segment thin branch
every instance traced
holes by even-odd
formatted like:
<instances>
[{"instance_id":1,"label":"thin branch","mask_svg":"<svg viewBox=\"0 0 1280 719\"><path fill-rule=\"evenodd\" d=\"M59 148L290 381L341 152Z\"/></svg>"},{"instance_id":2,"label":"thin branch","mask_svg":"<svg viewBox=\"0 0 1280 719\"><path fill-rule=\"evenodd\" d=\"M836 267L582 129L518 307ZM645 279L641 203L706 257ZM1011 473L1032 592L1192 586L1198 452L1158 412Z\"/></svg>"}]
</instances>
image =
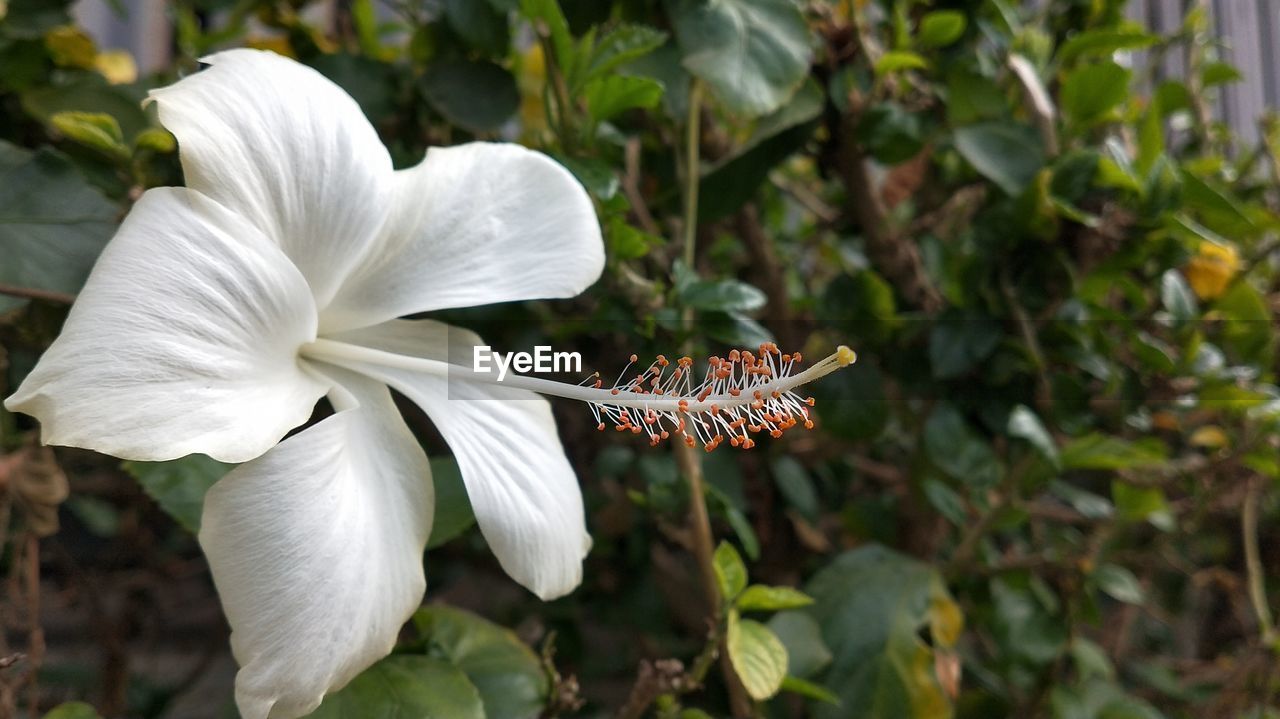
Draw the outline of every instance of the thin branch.
<instances>
[{"instance_id":1,"label":"thin branch","mask_svg":"<svg viewBox=\"0 0 1280 719\"><path fill-rule=\"evenodd\" d=\"M4 295L28 299L38 300L64 304L72 304L76 299L75 295L58 292L4 284L0 284L0 295Z\"/></svg>"}]
</instances>

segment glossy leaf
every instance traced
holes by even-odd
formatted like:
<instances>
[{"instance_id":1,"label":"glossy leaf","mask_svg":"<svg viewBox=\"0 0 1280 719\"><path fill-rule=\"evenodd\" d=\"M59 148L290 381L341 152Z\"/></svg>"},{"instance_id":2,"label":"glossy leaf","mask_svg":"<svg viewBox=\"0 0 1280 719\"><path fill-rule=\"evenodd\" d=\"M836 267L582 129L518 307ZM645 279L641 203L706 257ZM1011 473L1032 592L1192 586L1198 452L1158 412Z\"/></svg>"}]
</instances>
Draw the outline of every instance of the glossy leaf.
<instances>
[{"instance_id":1,"label":"glossy leaf","mask_svg":"<svg viewBox=\"0 0 1280 719\"><path fill-rule=\"evenodd\" d=\"M719 99L734 112L747 116L758 116L774 111L786 103L805 78L812 54L809 28L797 4L789 0L673 0L670 12L686 68L709 85Z\"/></svg>"}]
</instances>

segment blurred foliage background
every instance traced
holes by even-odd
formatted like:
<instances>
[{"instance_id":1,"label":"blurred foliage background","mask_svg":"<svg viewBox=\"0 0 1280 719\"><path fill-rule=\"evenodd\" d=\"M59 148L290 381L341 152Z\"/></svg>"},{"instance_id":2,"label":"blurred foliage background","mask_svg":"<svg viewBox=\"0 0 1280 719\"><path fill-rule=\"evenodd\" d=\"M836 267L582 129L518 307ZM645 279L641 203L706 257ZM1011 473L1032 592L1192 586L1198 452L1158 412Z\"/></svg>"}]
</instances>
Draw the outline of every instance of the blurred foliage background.
<instances>
[{"instance_id":1,"label":"blurred foliage background","mask_svg":"<svg viewBox=\"0 0 1280 719\"><path fill-rule=\"evenodd\" d=\"M98 252L142 190L182 182L175 141L140 103L146 91L197 70L200 55L239 44L272 49L312 66L352 93L403 168L418 162L427 147L477 139L511 139L551 154L575 173L597 202L610 256L603 279L582 298L447 313L506 351L550 342L609 375L631 355L719 352L770 338L815 358L846 342L859 351L858 364L816 385L818 427L742 451L723 448L696 464L622 435L598 434L585 408L556 404L562 439L582 481L594 543L581 589L566 599L542 605L507 579L482 545L447 450L424 417L403 405L433 458L440 504L428 562L428 603L405 631L399 651L329 699L315 716L467 718L736 716L895 719L1016 716L1091 719L1280 717L1280 600L1280 403L1275 336L1280 314L1280 123L1263 118L1258 144L1241 142L1211 114L1218 91L1257 69L1224 64L1204 2L1190 1L1178 31L1161 36L1124 19L1124 0L810 0L426 0L337 2L321 23L302 0L173 0L173 66L142 77L129 54L97 47L59 0L0 0L0 392L11 392L51 340ZM234 717L227 632L194 537L203 492L227 468L202 457L148 465L38 445L38 427L0 409L0 716ZM690 491L710 509L715 587L695 557L709 548L690 515ZM1185 59L1185 78L1162 78L1153 70L1170 55Z\"/></svg>"}]
</instances>

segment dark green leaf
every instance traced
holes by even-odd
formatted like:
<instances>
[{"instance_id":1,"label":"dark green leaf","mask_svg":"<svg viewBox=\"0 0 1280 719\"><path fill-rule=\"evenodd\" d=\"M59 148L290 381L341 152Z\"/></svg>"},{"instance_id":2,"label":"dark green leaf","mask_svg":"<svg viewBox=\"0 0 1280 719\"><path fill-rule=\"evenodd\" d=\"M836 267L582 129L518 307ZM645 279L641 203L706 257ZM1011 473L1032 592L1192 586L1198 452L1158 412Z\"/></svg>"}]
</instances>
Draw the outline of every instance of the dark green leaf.
<instances>
[{"instance_id":1,"label":"dark green leaf","mask_svg":"<svg viewBox=\"0 0 1280 719\"><path fill-rule=\"evenodd\" d=\"M774 111L787 102L806 76L812 54L809 28L797 4L791 0L673 0L670 14L684 59L683 64L692 74L705 80L722 102L736 113L747 116L758 116Z\"/></svg>"},{"instance_id":2,"label":"dark green leaf","mask_svg":"<svg viewBox=\"0 0 1280 719\"><path fill-rule=\"evenodd\" d=\"M941 318L929 333L929 355L934 377L941 379L953 378L966 374L989 356L995 349L1003 335L1000 325L990 318L977 315L954 314Z\"/></svg>"},{"instance_id":3,"label":"dark green leaf","mask_svg":"<svg viewBox=\"0 0 1280 719\"><path fill-rule=\"evenodd\" d=\"M310 61L311 66L339 86L356 100L366 117L375 124L385 121L396 112L396 92L394 71L390 65L365 57L341 52L319 55Z\"/></svg>"},{"instance_id":4,"label":"dark green leaf","mask_svg":"<svg viewBox=\"0 0 1280 719\"><path fill-rule=\"evenodd\" d=\"M811 677L829 665L832 659L831 653L822 637L820 628L812 616L803 611L783 611L771 618L767 624L784 645L788 655L788 671L796 677L805 678Z\"/></svg>"},{"instance_id":5,"label":"dark green leaf","mask_svg":"<svg viewBox=\"0 0 1280 719\"><path fill-rule=\"evenodd\" d=\"M492 132L514 115L519 105L519 96L514 78L508 71L490 62L455 61L438 63L430 67L422 79L422 87L431 105L455 125L474 132Z\"/></svg>"},{"instance_id":6,"label":"dark green leaf","mask_svg":"<svg viewBox=\"0 0 1280 719\"><path fill-rule=\"evenodd\" d=\"M431 480L434 486L435 498L435 511L428 548L436 547L463 533L476 522L466 489L456 461L452 458L431 458Z\"/></svg>"},{"instance_id":7,"label":"dark green leaf","mask_svg":"<svg viewBox=\"0 0 1280 719\"><path fill-rule=\"evenodd\" d=\"M962 156L981 174L994 182L1008 194L1018 196L1025 190L1044 164L1044 150L1035 131L1022 125L1003 122L986 122L958 128L954 131L955 146Z\"/></svg>"},{"instance_id":8,"label":"dark green leaf","mask_svg":"<svg viewBox=\"0 0 1280 719\"><path fill-rule=\"evenodd\" d=\"M614 28L601 37L596 44L590 60L586 79L606 76L620 66L638 59L661 47L668 37L666 33L647 26L630 24L623 24Z\"/></svg>"},{"instance_id":9,"label":"dark green leaf","mask_svg":"<svg viewBox=\"0 0 1280 719\"><path fill-rule=\"evenodd\" d=\"M71 294L78 292L98 255L115 230L117 208L87 182L64 156L48 148L34 153L0 141L0 258L0 284Z\"/></svg>"},{"instance_id":10,"label":"dark green leaf","mask_svg":"<svg viewBox=\"0 0 1280 719\"><path fill-rule=\"evenodd\" d=\"M384 659L363 672L337 693L327 696L319 708L309 715L310 719L395 719L412 716L416 719L488 719L476 688L462 671L444 661L424 656L396 655Z\"/></svg>"},{"instance_id":11,"label":"dark green leaf","mask_svg":"<svg viewBox=\"0 0 1280 719\"><path fill-rule=\"evenodd\" d=\"M483 704L482 716L486 719L537 719L545 705L549 689L547 677L536 654L509 630L466 611L436 603L421 609L414 615L413 624L428 643L428 654L440 657L464 674L467 686L474 686Z\"/></svg>"},{"instance_id":12,"label":"dark green leaf","mask_svg":"<svg viewBox=\"0 0 1280 719\"><path fill-rule=\"evenodd\" d=\"M953 647L961 630L962 616L934 568L874 544L842 555L815 575L805 588L816 603L804 611L815 618L833 655L833 662L817 680L835 690L842 706L816 705L810 708L815 719L899 719L922 716L914 707L929 706L942 713L950 704L934 675L934 650L919 639L919 629L928 626L935 646ZM857 707L857 714L850 715L849 707Z\"/></svg>"},{"instance_id":13,"label":"dark green leaf","mask_svg":"<svg viewBox=\"0 0 1280 719\"><path fill-rule=\"evenodd\" d=\"M978 434L968 426L963 417L951 404L943 402L935 407L926 424L924 432L924 445L930 459L938 468L953 478L973 488L982 489L993 487L1001 477L1002 467L988 440Z\"/></svg>"},{"instance_id":14,"label":"dark green leaf","mask_svg":"<svg viewBox=\"0 0 1280 719\"><path fill-rule=\"evenodd\" d=\"M837 437L853 440L876 438L883 432L888 422L890 405L884 391L884 379L880 370L870 363L860 362L820 379L813 391L815 398L819 398L816 411L826 429Z\"/></svg>"},{"instance_id":15,"label":"dark green leaf","mask_svg":"<svg viewBox=\"0 0 1280 719\"><path fill-rule=\"evenodd\" d=\"M231 470L235 466L216 461L204 455L191 455L179 459L162 462L141 462L127 461L122 464L122 468L135 478L147 493L171 516L186 529L194 534L199 531L204 497L209 488Z\"/></svg>"},{"instance_id":16,"label":"dark green leaf","mask_svg":"<svg viewBox=\"0 0 1280 719\"><path fill-rule=\"evenodd\" d=\"M817 520L820 509L818 497L812 481L804 467L799 461L787 455L781 455L771 462L772 475L777 488L789 505L802 515L807 520L813 522Z\"/></svg>"},{"instance_id":17,"label":"dark green leaf","mask_svg":"<svg viewBox=\"0 0 1280 719\"><path fill-rule=\"evenodd\" d=\"M919 118L916 114L908 112L896 103L889 102L876 105L863 114L856 131L859 141L878 162L890 165L901 163L917 155L923 146L922 133Z\"/></svg>"},{"instance_id":18,"label":"dark green leaf","mask_svg":"<svg viewBox=\"0 0 1280 719\"><path fill-rule=\"evenodd\" d=\"M1157 441L1133 443L1117 437L1095 434L1090 434L1070 441L1060 451L1062 466L1067 469L1086 469L1115 470L1162 464L1166 458L1166 452L1162 444Z\"/></svg>"},{"instance_id":19,"label":"dark green leaf","mask_svg":"<svg viewBox=\"0 0 1280 719\"><path fill-rule=\"evenodd\" d=\"M739 281L726 279L714 281L710 280L700 280L680 290L680 299L686 305L701 310L726 311L751 311L763 307L767 302L767 296L757 288Z\"/></svg>"},{"instance_id":20,"label":"dark green leaf","mask_svg":"<svg viewBox=\"0 0 1280 719\"><path fill-rule=\"evenodd\" d=\"M492 57L500 57L507 53L509 41L508 20L505 12L499 10L489 3L475 0L445 0L445 16L451 28L471 46Z\"/></svg>"},{"instance_id":21,"label":"dark green leaf","mask_svg":"<svg viewBox=\"0 0 1280 719\"><path fill-rule=\"evenodd\" d=\"M25 92L21 95L23 108L32 116L47 124L51 124L53 116L61 112L85 112L106 114L114 118L120 126L125 141L131 143L138 133L150 126L150 122L141 107L143 94L131 86L109 85L99 76L85 74L66 84L40 87Z\"/></svg>"},{"instance_id":22,"label":"dark green leaf","mask_svg":"<svg viewBox=\"0 0 1280 719\"><path fill-rule=\"evenodd\" d=\"M823 105L823 93L816 83L811 82L804 85L785 106L759 120L749 138L731 155L703 174L699 200L699 217L706 223L726 216L735 211L753 197L772 169L799 150L813 133L814 121L821 112Z\"/></svg>"}]
</instances>

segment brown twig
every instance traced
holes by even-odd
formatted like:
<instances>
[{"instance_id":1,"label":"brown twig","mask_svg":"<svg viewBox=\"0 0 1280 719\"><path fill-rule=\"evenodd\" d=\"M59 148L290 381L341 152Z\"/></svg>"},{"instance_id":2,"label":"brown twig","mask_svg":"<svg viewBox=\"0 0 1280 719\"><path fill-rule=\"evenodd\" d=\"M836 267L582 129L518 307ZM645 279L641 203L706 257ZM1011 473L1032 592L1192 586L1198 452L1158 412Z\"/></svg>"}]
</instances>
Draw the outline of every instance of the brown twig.
<instances>
[{"instance_id":1,"label":"brown twig","mask_svg":"<svg viewBox=\"0 0 1280 719\"><path fill-rule=\"evenodd\" d=\"M4 284L0 284L0 295L4 295L27 299L39 300L63 304L72 304L77 298L72 294Z\"/></svg>"}]
</instances>

